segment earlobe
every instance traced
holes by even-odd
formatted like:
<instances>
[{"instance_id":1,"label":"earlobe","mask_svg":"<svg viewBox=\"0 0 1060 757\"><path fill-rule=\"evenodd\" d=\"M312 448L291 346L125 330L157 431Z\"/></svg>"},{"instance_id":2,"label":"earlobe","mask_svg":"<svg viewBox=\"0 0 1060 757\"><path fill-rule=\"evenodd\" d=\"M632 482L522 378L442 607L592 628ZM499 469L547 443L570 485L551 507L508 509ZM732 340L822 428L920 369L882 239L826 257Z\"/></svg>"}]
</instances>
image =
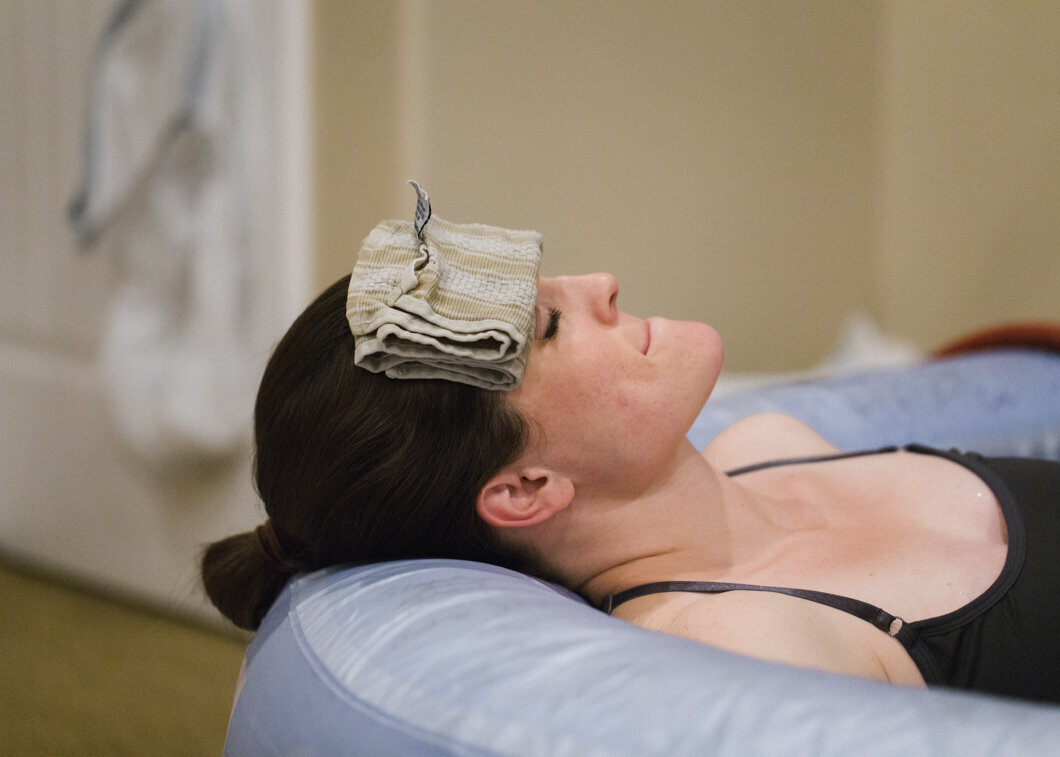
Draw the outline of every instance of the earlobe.
<instances>
[{"instance_id":1,"label":"earlobe","mask_svg":"<svg viewBox=\"0 0 1060 757\"><path fill-rule=\"evenodd\" d=\"M490 525L501 528L522 527L541 523L568 506L573 499L574 489L573 482L550 471L542 469L523 469L509 468L497 474L486 483L478 495L476 506L479 516Z\"/></svg>"}]
</instances>

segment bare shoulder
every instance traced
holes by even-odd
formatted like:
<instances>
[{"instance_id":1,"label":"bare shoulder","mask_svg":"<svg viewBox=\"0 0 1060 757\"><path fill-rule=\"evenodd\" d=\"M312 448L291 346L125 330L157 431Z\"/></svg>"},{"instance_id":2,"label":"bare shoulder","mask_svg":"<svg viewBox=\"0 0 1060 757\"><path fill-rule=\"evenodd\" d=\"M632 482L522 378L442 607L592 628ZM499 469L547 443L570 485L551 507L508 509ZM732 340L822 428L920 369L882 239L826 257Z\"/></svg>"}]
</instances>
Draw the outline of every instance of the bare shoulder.
<instances>
[{"instance_id":1,"label":"bare shoulder","mask_svg":"<svg viewBox=\"0 0 1060 757\"><path fill-rule=\"evenodd\" d=\"M750 657L806 668L885 681L889 679L887 670L871 645L858 643L861 634L850 634L849 620L860 621L795 598L777 594L757 592L729 592L716 595L684 595L688 597L646 614L634 621L649 628L687 638Z\"/></svg>"},{"instance_id":2,"label":"bare shoulder","mask_svg":"<svg viewBox=\"0 0 1060 757\"><path fill-rule=\"evenodd\" d=\"M722 470L726 470L780 458L829 454L840 450L806 424L794 416L773 412L757 414L743 419L725 429L701 452L709 462Z\"/></svg>"}]
</instances>

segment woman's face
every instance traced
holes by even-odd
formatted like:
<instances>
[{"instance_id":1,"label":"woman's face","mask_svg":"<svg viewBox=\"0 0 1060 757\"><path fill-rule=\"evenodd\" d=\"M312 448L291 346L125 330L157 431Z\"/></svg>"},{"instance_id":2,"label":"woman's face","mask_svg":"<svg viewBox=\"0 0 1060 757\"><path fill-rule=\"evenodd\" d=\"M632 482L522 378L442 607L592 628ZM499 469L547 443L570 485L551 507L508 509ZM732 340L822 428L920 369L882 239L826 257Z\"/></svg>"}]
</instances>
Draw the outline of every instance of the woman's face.
<instances>
[{"instance_id":1,"label":"woman's face","mask_svg":"<svg viewBox=\"0 0 1060 757\"><path fill-rule=\"evenodd\" d=\"M645 321L617 310L617 281L609 274L539 279L534 338L521 384L509 393L509 399L541 433L534 446L542 461L577 477L579 481L630 476L642 468L648 474L684 436L712 390L722 364L722 346L718 334L706 324L653 318Z\"/></svg>"}]
</instances>

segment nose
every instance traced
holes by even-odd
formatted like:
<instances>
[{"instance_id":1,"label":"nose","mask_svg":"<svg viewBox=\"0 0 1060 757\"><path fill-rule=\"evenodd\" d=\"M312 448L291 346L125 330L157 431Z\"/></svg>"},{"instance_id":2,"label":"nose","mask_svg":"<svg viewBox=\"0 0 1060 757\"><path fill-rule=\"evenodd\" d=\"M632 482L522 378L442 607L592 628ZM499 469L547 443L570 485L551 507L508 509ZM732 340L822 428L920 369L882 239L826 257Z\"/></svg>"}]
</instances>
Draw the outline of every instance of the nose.
<instances>
[{"instance_id":1,"label":"nose","mask_svg":"<svg viewBox=\"0 0 1060 757\"><path fill-rule=\"evenodd\" d=\"M558 296L558 301L567 307L577 307L587 310L595 318L606 323L616 322L618 318L617 300L618 284L614 276L606 272L585 275L556 277L539 279L539 289L548 288Z\"/></svg>"},{"instance_id":2,"label":"nose","mask_svg":"<svg viewBox=\"0 0 1060 757\"><path fill-rule=\"evenodd\" d=\"M581 277L585 282L588 298L594 313L599 319L607 323L615 322L618 316L617 302L618 290L618 280L610 273L596 273Z\"/></svg>"}]
</instances>

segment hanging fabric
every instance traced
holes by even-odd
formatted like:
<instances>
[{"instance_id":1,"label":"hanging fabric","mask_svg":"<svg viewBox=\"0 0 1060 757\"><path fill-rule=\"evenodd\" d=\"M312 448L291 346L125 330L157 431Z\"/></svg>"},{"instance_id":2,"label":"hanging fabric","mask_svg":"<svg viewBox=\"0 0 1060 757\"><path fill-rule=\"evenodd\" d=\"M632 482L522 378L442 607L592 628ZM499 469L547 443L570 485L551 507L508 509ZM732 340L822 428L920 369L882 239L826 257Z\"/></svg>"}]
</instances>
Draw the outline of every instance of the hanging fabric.
<instances>
[{"instance_id":1,"label":"hanging fabric","mask_svg":"<svg viewBox=\"0 0 1060 757\"><path fill-rule=\"evenodd\" d=\"M117 279L101 345L102 380L117 431L135 455L160 473L224 462L246 448L259 360L251 352L252 301L255 288L249 212L258 201L252 176L254 161L261 161L259 74L240 38L240 16L254 12L247 3L216 0L122 0L115 8L99 42L90 93L81 180L69 217L82 248L104 250L115 258Z\"/></svg>"}]
</instances>

